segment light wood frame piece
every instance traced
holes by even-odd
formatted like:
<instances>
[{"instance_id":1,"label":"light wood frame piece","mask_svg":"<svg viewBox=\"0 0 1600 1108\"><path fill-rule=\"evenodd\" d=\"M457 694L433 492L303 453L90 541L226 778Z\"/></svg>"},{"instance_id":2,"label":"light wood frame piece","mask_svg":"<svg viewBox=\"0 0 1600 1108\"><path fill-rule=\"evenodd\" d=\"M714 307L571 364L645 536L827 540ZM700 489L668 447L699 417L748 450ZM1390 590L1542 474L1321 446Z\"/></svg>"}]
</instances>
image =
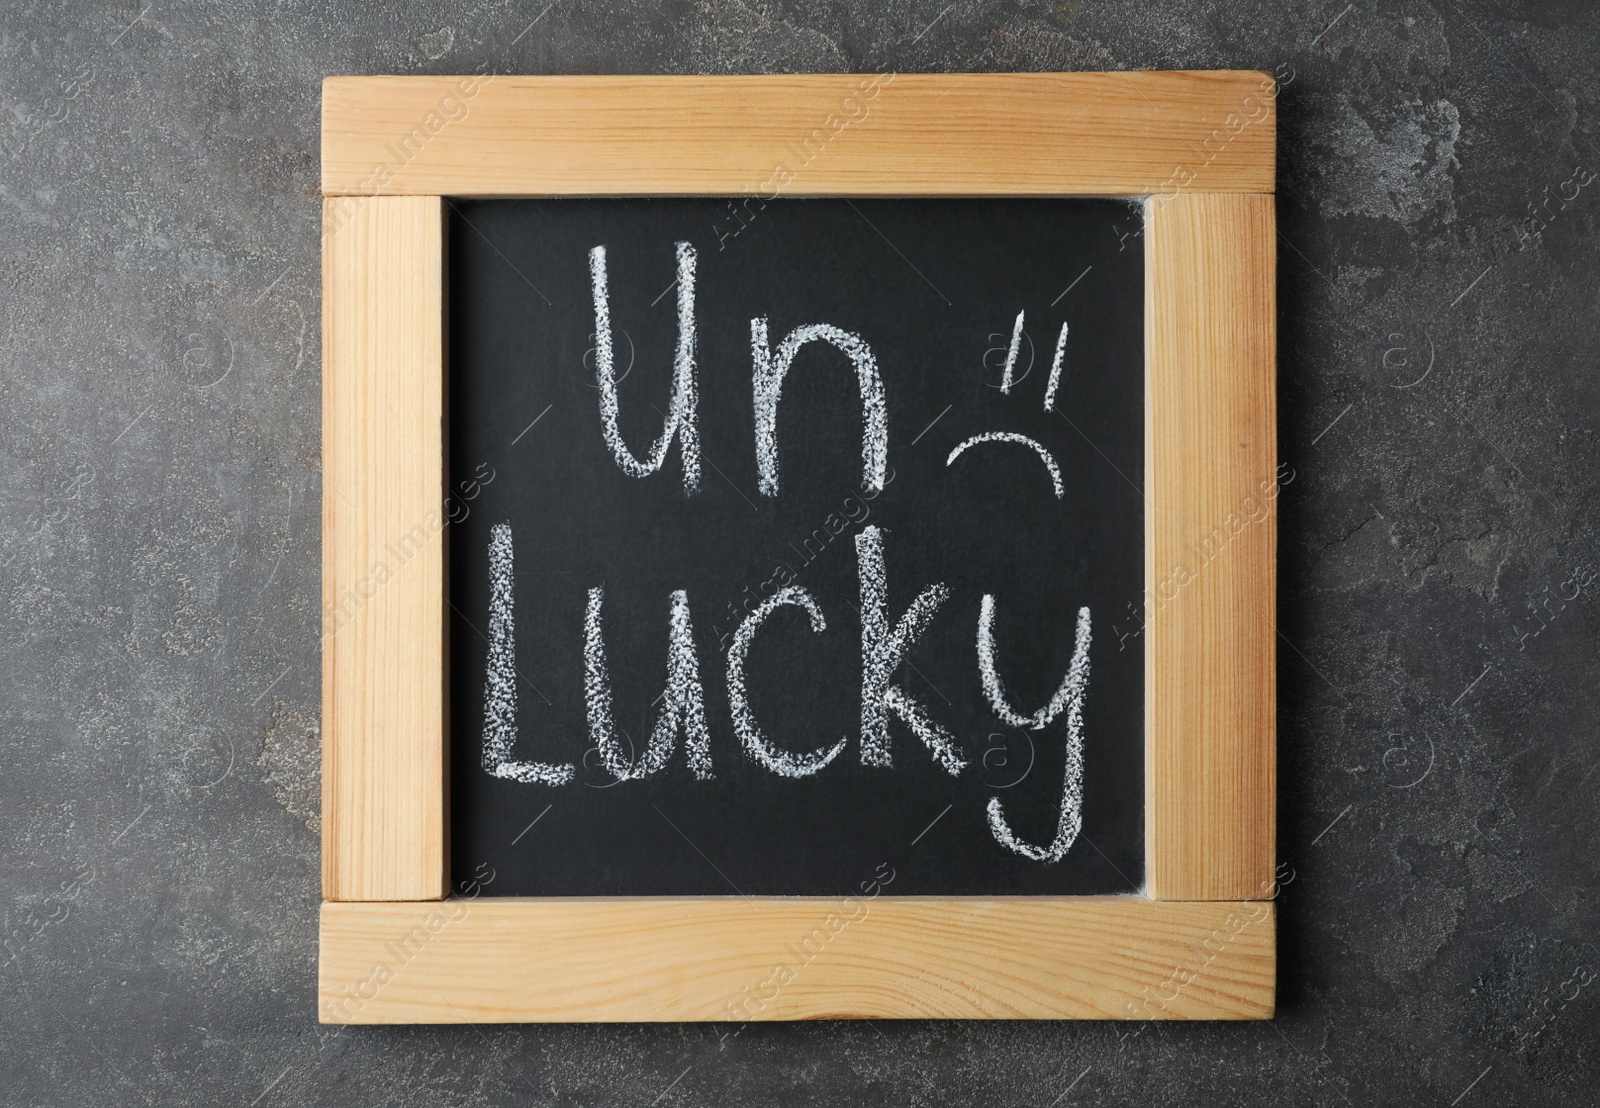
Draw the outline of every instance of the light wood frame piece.
<instances>
[{"instance_id":1,"label":"light wood frame piece","mask_svg":"<svg viewBox=\"0 0 1600 1108\"><path fill-rule=\"evenodd\" d=\"M322 145L324 207L323 904L320 926L319 1019L334 1023L725 1020L823 1018L1270 1018L1274 1010L1275 606L1275 85L1270 74L1235 71L963 75L872 74L751 77L332 77L324 83ZM1146 890L1136 897L881 898L833 931L841 902L825 898L482 898L449 897L445 509L446 196L737 195L1145 196L1146 383L1144 648L1146 652ZM835 938L789 980L774 981L787 947L821 925ZM811 160L782 180L773 167L802 160Z\"/></svg>"}]
</instances>

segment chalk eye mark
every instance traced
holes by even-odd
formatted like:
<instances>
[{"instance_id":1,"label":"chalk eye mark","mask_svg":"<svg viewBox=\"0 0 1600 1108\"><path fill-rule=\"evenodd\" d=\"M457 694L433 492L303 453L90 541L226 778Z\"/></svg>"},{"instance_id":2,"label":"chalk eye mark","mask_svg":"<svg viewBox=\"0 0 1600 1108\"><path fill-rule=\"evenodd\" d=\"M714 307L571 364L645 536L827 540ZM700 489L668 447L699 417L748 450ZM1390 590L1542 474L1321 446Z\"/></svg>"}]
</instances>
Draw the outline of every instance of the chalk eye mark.
<instances>
[{"instance_id":1,"label":"chalk eye mark","mask_svg":"<svg viewBox=\"0 0 1600 1108\"><path fill-rule=\"evenodd\" d=\"M1064 485L1059 466L1048 449L1032 438L1015 432L985 432L968 438L954 448L947 458L947 467L971 446L989 442L999 442L1014 443L1028 446L1036 452L1049 472L1055 496L1059 500L1064 498Z\"/></svg>"},{"instance_id":2,"label":"chalk eye mark","mask_svg":"<svg viewBox=\"0 0 1600 1108\"><path fill-rule=\"evenodd\" d=\"M1003 395L1009 395L1013 388L1028 376L1034 366L1036 351L1031 336L1024 329L1025 309L1017 314L1006 352L999 389ZM1059 387L1069 329L1068 323L1063 320L1055 346L1042 410L1048 412L1052 410ZM1020 377L1015 375L1015 367L1023 338L1028 342L1028 363ZM985 368L990 370L990 355L998 353L1002 347L992 345L984 354L982 361ZM989 338L991 342L1001 337L1001 333L990 333Z\"/></svg>"},{"instance_id":3,"label":"chalk eye mark","mask_svg":"<svg viewBox=\"0 0 1600 1108\"><path fill-rule=\"evenodd\" d=\"M992 346L983 354L982 363L986 370L992 370L990 356L1005 351L1005 359L1001 367L1001 383L996 387L1005 395L1009 395L1012 388L1028 376L1034 364L1036 353L1031 337L1023 328L1025 311L1019 311L1007 346ZM1027 365L1020 377L1015 375L1015 366L1023 340L1027 341L1028 353ZM992 342L1003 337L1003 332L989 333L988 339Z\"/></svg>"},{"instance_id":4,"label":"chalk eye mark","mask_svg":"<svg viewBox=\"0 0 1600 1108\"><path fill-rule=\"evenodd\" d=\"M1069 324L1063 320L1058 336L1043 405L1043 410L1048 413L1054 408L1055 400L1059 387L1065 349L1069 331Z\"/></svg>"}]
</instances>

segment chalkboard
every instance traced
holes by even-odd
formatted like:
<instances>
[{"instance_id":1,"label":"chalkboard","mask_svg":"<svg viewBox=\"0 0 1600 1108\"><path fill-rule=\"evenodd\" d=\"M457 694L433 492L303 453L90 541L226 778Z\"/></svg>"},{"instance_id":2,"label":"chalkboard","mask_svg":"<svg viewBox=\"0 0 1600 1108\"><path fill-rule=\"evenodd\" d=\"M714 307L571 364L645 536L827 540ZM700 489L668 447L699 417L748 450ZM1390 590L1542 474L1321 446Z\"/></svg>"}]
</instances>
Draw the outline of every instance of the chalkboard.
<instances>
[{"instance_id":1,"label":"chalkboard","mask_svg":"<svg viewBox=\"0 0 1600 1108\"><path fill-rule=\"evenodd\" d=\"M838 895L868 888L894 895L1098 894L1136 891L1143 883L1143 268L1138 209L1119 200L776 200L742 199L451 200L448 219L451 860L456 878L490 876L493 895Z\"/></svg>"}]
</instances>

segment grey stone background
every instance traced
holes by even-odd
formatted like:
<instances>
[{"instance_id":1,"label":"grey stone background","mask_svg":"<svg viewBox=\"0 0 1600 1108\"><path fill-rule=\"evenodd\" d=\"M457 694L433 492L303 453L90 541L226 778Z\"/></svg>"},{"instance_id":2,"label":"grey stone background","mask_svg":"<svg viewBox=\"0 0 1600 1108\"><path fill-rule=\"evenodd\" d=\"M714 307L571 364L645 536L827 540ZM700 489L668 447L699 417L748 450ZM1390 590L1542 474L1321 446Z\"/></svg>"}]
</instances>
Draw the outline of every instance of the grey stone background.
<instances>
[{"instance_id":1,"label":"grey stone background","mask_svg":"<svg viewBox=\"0 0 1600 1108\"><path fill-rule=\"evenodd\" d=\"M0 1103L72 1105L475 1104L1595 1104L1600 1010L1596 929L1596 446L1600 180L1598 15L1585 3L972 2L899 5L686 3L344 5L141 1L3 6L0 25L0 889L7 948L0 983ZM1297 472L1281 499L1281 788L1281 1009L1275 1023L1183 1026L926 1023L323 1030L314 1021L319 711L319 81L329 73L467 73L481 64L504 73L1259 68L1281 72L1281 455Z\"/></svg>"}]
</instances>

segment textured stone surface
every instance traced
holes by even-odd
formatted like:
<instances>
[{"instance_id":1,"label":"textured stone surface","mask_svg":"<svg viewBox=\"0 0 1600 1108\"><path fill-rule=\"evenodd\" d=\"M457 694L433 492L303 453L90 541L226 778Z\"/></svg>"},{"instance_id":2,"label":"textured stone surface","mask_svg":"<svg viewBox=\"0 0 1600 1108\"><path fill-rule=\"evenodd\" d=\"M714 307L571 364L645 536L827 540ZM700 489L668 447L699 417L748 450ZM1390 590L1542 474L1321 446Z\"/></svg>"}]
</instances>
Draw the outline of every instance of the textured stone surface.
<instances>
[{"instance_id":1,"label":"textured stone surface","mask_svg":"<svg viewBox=\"0 0 1600 1108\"><path fill-rule=\"evenodd\" d=\"M1600 19L1586 3L1390 5L1081 2L758 5L741 3L346 5L140 3L11 4L0 15L0 900L9 941L1 981L0 1102L11 1104L1314 1104L1593 1104L1600 1017L1597 882L1596 456L1600 179L1573 192L1575 167L1600 168L1595 112ZM748 72L855 69L1278 68L1281 74L1281 453L1298 475L1282 496L1281 857L1295 875L1282 894L1282 1008L1275 1024L1182 1027L965 1023L323 1030L314 1023L319 589L318 96L324 74L467 72L481 65L505 72Z\"/></svg>"}]
</instances>

